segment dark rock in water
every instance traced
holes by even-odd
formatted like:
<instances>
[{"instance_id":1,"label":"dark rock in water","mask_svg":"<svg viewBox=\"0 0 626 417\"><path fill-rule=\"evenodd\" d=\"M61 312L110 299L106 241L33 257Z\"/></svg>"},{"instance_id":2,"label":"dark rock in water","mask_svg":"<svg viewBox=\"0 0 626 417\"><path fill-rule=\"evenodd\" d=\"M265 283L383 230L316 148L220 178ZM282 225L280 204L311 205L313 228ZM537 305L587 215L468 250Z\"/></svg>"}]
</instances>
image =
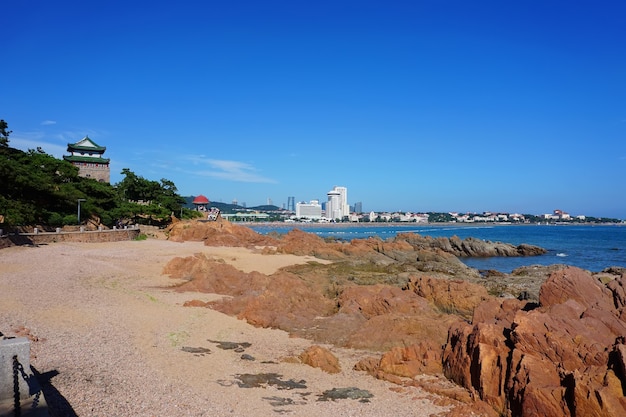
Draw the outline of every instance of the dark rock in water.
<instances>
[{"instance_id":1,"label":"dark rock in water","mask_svg":"<svg viewBox=\"0 0 626 417\"><path fill-rule=\"evenodd\" d=\"M523 244L516 246L507 243L487 241L470 237L462 239L456 236L448 238L443 237L435 238L412 233L399 233L393 241L407 241L415 250L424 249L438 249L459 257L482 257L505 256L515 257L520 256L534 256L548 253L545 249L533 245Z\"/></svg>"},{"instance_id":2,"label":"dark rock in water","mask_svg":"<svg viewBox=\"0 0 626 417\"><path fill-rule=\"evenodd\" d=\"M369 402L368 399L373 397L373 394L366 390L362 390L355 387L348 387L346 388L334 388L330 390L325 391L318 397L318 401L323 401L343 399L356 399L362 402Z\"/></svg>"}]
</instances>

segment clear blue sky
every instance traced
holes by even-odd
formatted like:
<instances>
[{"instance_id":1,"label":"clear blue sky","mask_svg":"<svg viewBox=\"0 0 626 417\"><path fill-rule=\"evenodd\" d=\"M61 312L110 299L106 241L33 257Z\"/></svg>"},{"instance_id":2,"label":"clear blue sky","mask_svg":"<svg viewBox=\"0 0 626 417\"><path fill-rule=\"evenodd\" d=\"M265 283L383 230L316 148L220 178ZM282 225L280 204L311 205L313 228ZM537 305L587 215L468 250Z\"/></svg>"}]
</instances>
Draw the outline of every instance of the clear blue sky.
<instances>
[{"instance_id":1,"label":"clear blue sky","mask_svg":"<svg viewBox=\"0 0 626 417\"><path fill-rule=\"evenodd\" d=\"M0 117L10 123L10 145L23 149L40 147L61 158L68 144L87 136L108 149L113 183L120 181L123 167L149 179L174 181L182 195L204 194L213 201L246 203L248 207L272 202L282 207L292 195L296 201L323 200L334 185L347 186L349 203L362 202L364 211L484 211L541 214L560 209L573 214L626 218L626 1L340 1L269 0L257 1L51 1L7 0L0 7L3 25L0 34Z\"/></svg>"}]
</instances>

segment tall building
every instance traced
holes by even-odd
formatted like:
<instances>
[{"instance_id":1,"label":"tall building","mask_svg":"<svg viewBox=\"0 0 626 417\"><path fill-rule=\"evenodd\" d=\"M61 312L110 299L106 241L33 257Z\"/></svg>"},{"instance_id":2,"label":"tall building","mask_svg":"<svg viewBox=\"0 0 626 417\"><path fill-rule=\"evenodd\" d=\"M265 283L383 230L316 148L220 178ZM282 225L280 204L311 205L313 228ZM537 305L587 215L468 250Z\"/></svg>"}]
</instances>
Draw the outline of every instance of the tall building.
<instances>
[{"instance_id":1,"label":"tall building","mask_svg":"<svg viewBox=\"0 0 626 417\"><path fill-rule=\"evenodd\" d=\"M297 203L295 207L295 214L297 218L301 218L316 219L318 220L322 218L322 208L318 200L311 200L310 203L302 202Z\"/></svg>"},{"instance_id":2,"label":"tall building","mask_svg":"<svg viewBox=\"0 0 626 417\"><path fill-rule=\"evenodd\" d=\"M340 193L340 202L341 208L342 218L350 215L350 208L348 203L347 192L347 188L345 187L339 186L335 186L334 189Z\"/></svg>"},{"instance_id":3,"label":"tall building","mask_svg":"<svg viewBox=\"0 0 626 417\"><path fill-rule=\"evenodd\" d=\"M294 212L295 210L295 197L291 196L289 198L288 196L287 209L289 211Z\"/></svg>"},{"instance_id":4,"label":"tall building","mask_svg":"<svg viewBox=\"0 0 626 417\"><path fill-rule=\"evenodd\" d=\"M326 204L326 217L334 220L338 219L342 219L350 214L350 208L348 204L347 197L347 188L343 187L335 186L332 190L327 193L328 200Z\"/></svg>"},{"instance_id":5,"label":"tall building","mask_svg":"<svg viewBox=\"0 0 626 417\"><path fill-rule=\"evenodd\" d=\"M109 159L103 158L103 154L106 150L106 147L102 147L98 145L87 136L74 144L68 144L67 151L72 154L68 156L63 156L63 159L78 167L80 176L94 179L100 182L110 183L110 174Z\"/></svg>"},{"instance_id":6,"label":"tall building","mask_svg":"<svg viewBox=\"0 0 626 417\"><path fill-rule=\"evenodd\" d=\"M354 212L358 213L362 213L362 202L356 202L354 205Z\"/></svg>"}]
</instances>

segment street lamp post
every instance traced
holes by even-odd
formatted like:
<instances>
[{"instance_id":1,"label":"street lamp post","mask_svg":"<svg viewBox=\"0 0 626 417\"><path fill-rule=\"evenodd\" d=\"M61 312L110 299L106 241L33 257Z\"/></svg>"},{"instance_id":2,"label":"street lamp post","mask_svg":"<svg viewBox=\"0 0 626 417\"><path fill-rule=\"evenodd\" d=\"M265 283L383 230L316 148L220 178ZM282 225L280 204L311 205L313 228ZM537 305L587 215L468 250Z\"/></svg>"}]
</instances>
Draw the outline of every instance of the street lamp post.
<instances>
[{"instance_id":1,"label":"street lamp post","mask_svg":"<svg viewBox=\"0 0 626 417\"><path fill-rule=\"evenodd\" d=\"M85 202L87 200L85 199L79 199L77 200L78 204L78 209L77 213L78 223L80 226L81 208L81 202Z\"/></svg>"}]
</instances>

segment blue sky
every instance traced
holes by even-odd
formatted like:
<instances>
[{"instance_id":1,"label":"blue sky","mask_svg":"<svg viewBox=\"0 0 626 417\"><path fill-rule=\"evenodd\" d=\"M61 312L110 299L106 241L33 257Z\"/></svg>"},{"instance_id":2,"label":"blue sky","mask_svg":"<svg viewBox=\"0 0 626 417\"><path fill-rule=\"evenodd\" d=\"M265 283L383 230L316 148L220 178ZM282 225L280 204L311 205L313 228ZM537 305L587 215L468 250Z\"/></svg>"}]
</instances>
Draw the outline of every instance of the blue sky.
<instances>
[{"instance_id":1,"label":"blue sky","mask_svg":"<svg viewBox=\"0 0 626 417\"><path fill-rule=\"evenodd\" d=\"M114 184L125 167L148 179L172 179L182 195L204 194L213 201L245 203L248 207L272 202L283 207L291 195L296 201L323 200L334 185L348 187L348 203L362 202L364 211L446 211L547 213L559 208L572 214L626 218L626 3L619 1L324 1L49 1L9 0L2 3L0 117L10 123L10 145L23 149L40 147L59 158L66 153L66 145L88 136L107 149Z\"/></svg>"}]
</instances>

